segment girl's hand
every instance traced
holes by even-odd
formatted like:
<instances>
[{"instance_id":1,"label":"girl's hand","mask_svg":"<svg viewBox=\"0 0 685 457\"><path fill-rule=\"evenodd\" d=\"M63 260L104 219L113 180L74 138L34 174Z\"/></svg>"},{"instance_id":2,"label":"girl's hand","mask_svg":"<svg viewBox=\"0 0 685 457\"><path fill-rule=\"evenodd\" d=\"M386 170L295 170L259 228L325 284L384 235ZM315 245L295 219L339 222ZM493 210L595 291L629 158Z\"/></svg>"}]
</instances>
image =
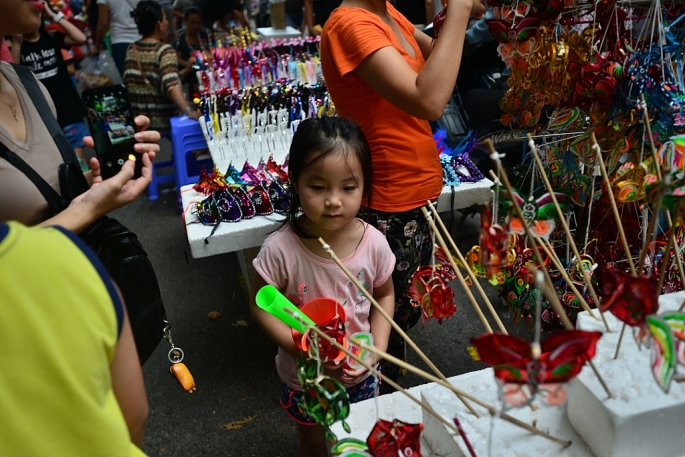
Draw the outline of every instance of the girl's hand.
<instances>
[{"instance_id":1,"label":"girl's hand","mask_svg":"<svg viewBox=\"0 0 685 457\"><path fill-rule=\"evenodd\" d=\"M192 119L197 120L199 120L202 115L199 111L193 110L192 110L188 112L187 116Z\"/></svg>"},{"instance_id":2,"label":"girl's hand","mask_svg":"<svg viewBox=\"0 0 685 457\"><path fill-rule=\"evenodd\" d=\"M354 385L360 382L362 377L368 371L367 368L363 367L359 369L355 370L350 369L350 368L346 366L342 369L343 373L341 377L341 381L345 383Z\"/></svg>"}]
</instances>

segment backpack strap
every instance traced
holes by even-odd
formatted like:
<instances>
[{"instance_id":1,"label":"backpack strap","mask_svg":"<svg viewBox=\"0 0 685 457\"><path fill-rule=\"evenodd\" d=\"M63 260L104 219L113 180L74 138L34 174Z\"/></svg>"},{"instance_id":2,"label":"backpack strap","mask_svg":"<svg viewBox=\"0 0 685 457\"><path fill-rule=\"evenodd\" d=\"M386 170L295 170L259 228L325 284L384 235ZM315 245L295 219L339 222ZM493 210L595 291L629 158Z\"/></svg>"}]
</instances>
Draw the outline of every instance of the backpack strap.
<instances>
[{"instance_id":1,"label":"backpack strap","mask_svg":"<svg viewBox=\"0 0 685 457\"><path fill-rule=\"evenodd\" d=\"M41 193L45 199L56 212L60 212L68 206L64 200L38 173L19 156L7 148L4 144L0 143L0 156L9 162L9 163L22 172L31 180Z\"/></svg>"},{"instance_id":2,"label":"backpack strap","mask_svg":"<svg viewBox=\"0 0 685 457\"><path fill-rule=\"evenodd\" d=\"M79 162L76 154L66 138L62 129L55 118L43 93L34 75L27 67L16 64L11 65L20 79L49 132L56 144L62 156L64 162Z\"/></svg>"},{"instance_id":3,"label":"backpack strap","mask_svg":"<svg viewBox=\"0 0 685 457\"><path fill-rule=\"evenodd\" d=\"M61 194L60 200L63 205L55 206L54 195L49 198L46 194L47 190L42 188L34 178L40 176L36 174L33 178L28 174L26 169L17 165L21 159L17 156L11 160L7 160L26 174L34 182L46 199L53 207L58 212L64 209L73 198L88 190L89 186L85 178L80 170L80 166L76 154L67 139L61 127L53 115L49 105L34 75L28 68L21 65L11 64L20 79L28 95L32 101L49 133L56 145L62 157L64 163L59 167L58 172ZM33 171L29 165L24 163L24 165ZM47 185L50 190L54 191L51 186Z\"/></svg>"}]
</instances>

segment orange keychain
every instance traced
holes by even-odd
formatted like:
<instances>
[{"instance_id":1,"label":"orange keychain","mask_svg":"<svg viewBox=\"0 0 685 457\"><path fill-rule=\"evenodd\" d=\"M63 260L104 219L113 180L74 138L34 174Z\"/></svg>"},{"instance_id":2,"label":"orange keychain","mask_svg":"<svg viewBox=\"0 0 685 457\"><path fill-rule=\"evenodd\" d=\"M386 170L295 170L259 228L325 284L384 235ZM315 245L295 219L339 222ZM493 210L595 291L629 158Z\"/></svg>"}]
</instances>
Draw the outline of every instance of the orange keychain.
<instances>
[{"instance_id":1,"label":"orange keychain","mask_svg":"<svg viewBox=\"0 0 685 457\"><path fill-rule=\"evenodd\" d=\"M187 367L182 361L184 358L184 353L182 349L174 345L170 332L170 324L165 320L164 334L164 338L168 340L171 347L168 353L168 359L172 364L170 368L170 374L176 377L182 387L191 394L196 390L196 387L194 379Z\"/></svg>"}]
</instances>

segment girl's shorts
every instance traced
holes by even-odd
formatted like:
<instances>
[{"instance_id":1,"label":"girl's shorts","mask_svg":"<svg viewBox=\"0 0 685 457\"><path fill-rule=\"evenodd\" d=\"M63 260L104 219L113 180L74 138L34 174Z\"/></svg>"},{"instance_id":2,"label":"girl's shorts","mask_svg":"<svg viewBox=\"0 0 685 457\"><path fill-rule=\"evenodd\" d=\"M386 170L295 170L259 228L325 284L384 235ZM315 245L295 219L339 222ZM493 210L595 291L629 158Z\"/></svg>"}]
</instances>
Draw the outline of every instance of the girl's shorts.
<instances>
[{"instance_id":1,"label":"girl's shorts","mask_svg":"<svg viewBox=\"0 0 685 457\"><path fill-rule=\"evenodd\" d=\"M303 392L292 388L282 382L282 395L280 403L290 417L298 423L303 425L312 426L317 425L317 422L312 418L303 410L301 405ZM374 376L370 376L359 383L346 389L350 399L350 403L355 403L378 395L378 384Z\"/></svg>"}]
</instances>

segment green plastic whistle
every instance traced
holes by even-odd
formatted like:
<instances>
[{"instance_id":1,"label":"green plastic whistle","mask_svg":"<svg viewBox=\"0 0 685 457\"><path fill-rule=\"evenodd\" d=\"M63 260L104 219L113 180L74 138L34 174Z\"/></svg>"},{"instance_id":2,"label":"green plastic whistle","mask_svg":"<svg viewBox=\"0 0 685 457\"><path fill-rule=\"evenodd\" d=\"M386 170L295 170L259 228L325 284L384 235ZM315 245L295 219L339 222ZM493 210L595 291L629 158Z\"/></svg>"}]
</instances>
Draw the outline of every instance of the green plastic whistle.
<instances>
[{"instance_id":1,"label":"green plastic whistle","mask_svg":"<svg viewBox=\"0 0 685 457\"><path fill-rule=\"evenodd\" d=\"M255 299L256 303L259 307L280 320L290 327L304 334L308 328L307 324L313 326L317 325L310 318L299 309L274 287L270 285L266 285L257 292Z\"/></svg>"}]
</instances>

